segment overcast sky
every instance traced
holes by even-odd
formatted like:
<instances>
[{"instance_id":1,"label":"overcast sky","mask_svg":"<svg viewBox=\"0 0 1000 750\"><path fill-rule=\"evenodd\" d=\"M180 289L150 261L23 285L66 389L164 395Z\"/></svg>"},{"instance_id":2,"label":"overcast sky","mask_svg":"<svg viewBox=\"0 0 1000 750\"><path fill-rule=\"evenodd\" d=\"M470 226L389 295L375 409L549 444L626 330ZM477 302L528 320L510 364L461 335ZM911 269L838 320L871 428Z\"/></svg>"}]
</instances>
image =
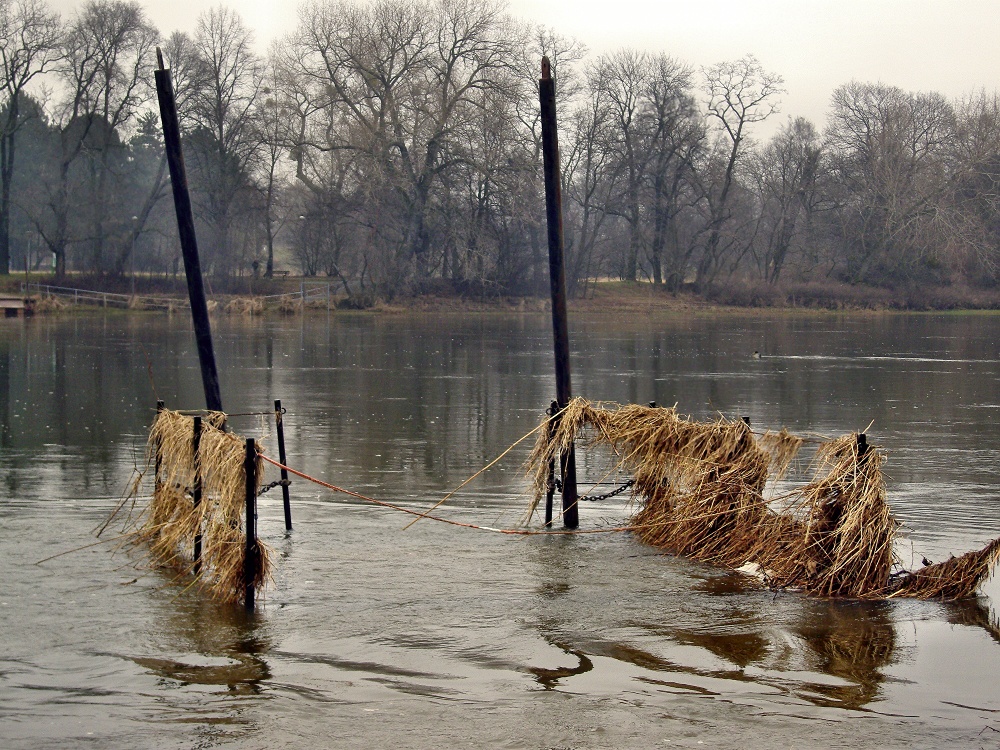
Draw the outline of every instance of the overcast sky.
<instances>
[{"instance_id":1,"label":"overcast sky","mask_svg":"<svg viewBox=\"0 0 1000 750\"><path fill-rule=\"evenodd\" d=\"M595 54L625 46L652 51L663 51L697 67L754 53L766 68L783 76L786 90L779 117L805 116L822 126L832 89L852 79L884 82L911 91L935 90L953 99L983 88L996 91L1000 77L1000 0L545 0L510 0L510 12L519 18L548 26L563 35L577 37ZM295 27L298 0L236 0L229 3L255 29L262 49L273 39ZM178 29L190 31L198 14L220 2L209 0L146 0L142 3L163 34ZM52 5L66 16L82 3L76 0L53 0Z\"/></svg>"}]
</instances>

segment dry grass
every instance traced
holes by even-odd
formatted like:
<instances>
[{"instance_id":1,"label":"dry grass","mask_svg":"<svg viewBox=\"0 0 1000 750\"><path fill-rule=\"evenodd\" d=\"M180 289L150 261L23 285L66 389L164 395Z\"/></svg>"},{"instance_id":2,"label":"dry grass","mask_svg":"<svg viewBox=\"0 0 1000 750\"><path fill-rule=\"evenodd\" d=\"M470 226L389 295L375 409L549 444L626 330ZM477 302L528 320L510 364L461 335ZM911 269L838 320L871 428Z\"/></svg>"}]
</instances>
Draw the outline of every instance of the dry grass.
<instances>
[{"instance_id":1,"label":"dry grass","mask_svg":"<svg viewBox=\"0 0 1000 750\"><path fill-rule=\"evenodd\" d=\"M957 599L969 596L969 592L974 592L990 574L994 565L1000 557L1000 539L996 539L981 550L972 551L938 564L929 565L919 570L905 573L890 586L889 597L911 597L925 599Z\"/></svg>"},{"instance_id":2,"label":"dry grass","mask_svg":"<svg viewBox=\"0 0 1000 750\"><path fill-rule=\"evenodd\" d=\"M198 457L193 452L194 418L174 411L162 410L157 416L150 433L148 444L148 460L159 468L149 506L131 519L135 532L135 541L146 545L152 566L174 569L181 574L195 574L199 583L216 599L240 603L243 599L246 537L244 528L246 485L244 466L246 441L221 429L225 421L224 413L210 412L203 419ZM254 590L261 591L270 577L272 551L258 539L255 560L251 560L255 571ZM195 540L200 533L202 546L201 563L197 571L193 555ZM194 505L195 481L199 472L202 495L200 504ZM258 455L256 475L259 481L263 474L263 462Z\"/></svg>"},{"instance_id":3,"label":"dry grass","mask_svg":"<svg viewBox=\"0 0 1000 750\"><path fill-rule=\"evenodd\" d=\"M39 313L60 311L68 308L70 304L57 297L45 295L46 296L33 297L32 308L34 312Z\"/></svg>"},{"instance_id":4,"label":"dry grass","mask_svg":"<svg viewBox=\"0 0 1000 750\"><path fill-rule=\"evenodd\" d=\"M224 306L224 313L231 315L241 315L246 316L259 315L264 312L264 305L261 299L254 297L234 297Z\"/></svg>"},{"instance_id":5,"label":"dry grass","mask_svg":"<svg viewBox=\"0 0 1000 750\"><path fill-rule=\"evenodd\" d=\"M294 299L287 297L283 297L278 306L278 311L283 314L288 315L295 315L303 312L303 305L301 299Z\"/></svg>"},{"instance_id":6,"label":"dry grass","mask_svg":"<svg viewBox=\"0 0 1000 750\"><path fill-rule=\"evenodd\" d=\"M798 500L786 511L799 522L796 526L785 529L790 555L769 555L766 544L761 551L761 564L776 586L797 586L819 596L861 598L883 596L893 565L897 563L892 547L897 526L887 503L881 469L883 457L876 449L859 450L858 435L851 434L821 445L816 457L815 478L796 493Z\"/></svg>"},{"instance_id":7,"label":"dry grass","mask_svg":"<svg viewBox=\"0 0 1000 750\"><path fill-rule=\"evenodd\" d=\"M615 459L613 469L634 475L633 493L640 506L630 521L637 536L651 546L734 569L752 563L772 588L798 588L814 596L868 599L892 596L954 599L972 596L1000 556L1000 539L981 550L917 572L892 573L898 562L893 551L897 524L888 507L882 472L883 455L852 434L821 444L813 464L813 480L783 499L783 510L775 511L764 497L766 482L785 476L804 441L783 430L756 438L745 422L722 419L703 423L679 416L675 408L592 404L576 398L539 434L526 466L535 492L528 514L529 520L547 489L549 466L579 438L586 447L609 446Z\"/></svg>"}]
</instances>

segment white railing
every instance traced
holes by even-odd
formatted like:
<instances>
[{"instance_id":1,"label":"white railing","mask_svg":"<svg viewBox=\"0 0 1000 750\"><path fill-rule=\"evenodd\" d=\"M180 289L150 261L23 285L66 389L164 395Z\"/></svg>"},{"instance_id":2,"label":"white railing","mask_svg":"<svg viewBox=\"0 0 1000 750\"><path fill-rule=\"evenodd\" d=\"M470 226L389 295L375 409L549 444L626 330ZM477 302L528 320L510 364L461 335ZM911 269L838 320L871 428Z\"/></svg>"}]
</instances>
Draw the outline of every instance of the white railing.
<instances>
[{"instance_id":1,"label":"white railing","mask_svg":"<svg viewBox=\"0 0 1000 750\"><path fill-rule=\"evenodd\" d=\"M324 282L318 282L302 281L300 285L300 291L268 295L258 295L259 299L276 301L285 300L300 301L304 304L315 302L324 302L328 310L331 306L332 294L332 288L330 283Z\"/></svg>"},{"instance_id":2,"label":"white railing","mask_svg":"<svg viewBox=\"0 0 1000 750\"><path fill-rule=\"evenodd\" d=\"M23 293L54 297L72 301L75 305L85 304L119 308L140 307L144 309L169 309L189 306L188 300L177 297L158 297L146 295L131 295L33 283L26 284L22 282L20 286ZM257 295L256 299L276 301L284 300L301 301L303 305L314 302L324 302L328 310L331 306L332 294L331 284L324 282L307 282L303 281L298 291L271 295Z\"/></svg>"},{"instance_id":3,"label":"white railing","mask_svg":"<svg viewBox=\"0 0 1000 750\"><path fill-rule=\"evenodd\" d=\"M169 309L188 305L187 301L179 298L159 297L144 295L131 295L34 283L21 283L21 289L26 294L36 293L43 296L56 297L66 300L72 300L73 304L90 304L105 307L114 307L127 308L131 306L138 306L146 309L155 308Z\"/></svg>"}]
</instances>

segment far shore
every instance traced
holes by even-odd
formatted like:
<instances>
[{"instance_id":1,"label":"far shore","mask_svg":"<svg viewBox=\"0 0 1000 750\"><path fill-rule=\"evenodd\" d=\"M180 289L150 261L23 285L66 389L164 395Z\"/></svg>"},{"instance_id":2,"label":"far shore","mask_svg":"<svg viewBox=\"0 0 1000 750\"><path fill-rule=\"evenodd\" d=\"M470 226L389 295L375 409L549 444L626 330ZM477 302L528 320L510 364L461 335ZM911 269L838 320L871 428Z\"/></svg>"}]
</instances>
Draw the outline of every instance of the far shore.
<instances>
[{"instance_id":1,"label":"far shore","mask_svg":"<svg viewBox=\"0 0 1000 750\"><path fill-rule=\"evenodd\" d=\"M689 289L673 292L649 282L595 281L577 285L569 297L569 311L624 315L686 312L765 311L1000 311L1000 289L917 285L906 289L886 289L839 283L770 285L731 282L701 294ZM206 281L210 308L215 312L242 315L299 313L314 310L358 311L388 314L432 312L545 312L551 308L547 292L518 295L487 288L457 290L447 282L437 281L420 291L386 297L373 295L348 298L338 280L325 277L296 277L286 274L270 279L245 277ZM49 274L31 274L27 276L29 304L37 314L61 313L97 307L157 311L178 311L186 307L187 293L183 279L138 276L134 283L127 277L64 277L59 283ZM0 281L0 294L10 296L24 295L26 275L12 274ZM72 290L83 290L75 298ZM84 290L101 296L85 295Z\"/></svg>"}]
</instances>

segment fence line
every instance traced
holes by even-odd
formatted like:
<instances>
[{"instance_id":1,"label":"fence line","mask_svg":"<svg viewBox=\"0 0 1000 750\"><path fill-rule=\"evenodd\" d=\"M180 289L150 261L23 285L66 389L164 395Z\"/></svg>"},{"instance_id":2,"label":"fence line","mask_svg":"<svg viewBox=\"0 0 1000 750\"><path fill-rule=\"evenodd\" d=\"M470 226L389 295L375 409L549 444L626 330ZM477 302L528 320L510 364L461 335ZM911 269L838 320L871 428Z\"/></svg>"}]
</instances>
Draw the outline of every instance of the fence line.
<instances>
[{"instance_id":1,"label":"fence line","mask_svg":"<svg viewBox=\"0 0 1000 750\"><path fill-rule=\"evenodd\" d=\"M176 309L189 307L189 301L180 297L160 297L148 295L132 295L35 283L23 283L19 286L25 295L35 293L42 296L55 297L72 301L74 305L91 304L103 307L114 307L127 308L136 305L146 308ZM301 301L304 305L313 302L325 302L327 307L331 307L332 293L331 284L323 282L303 282L299 291L265 295L254 295L256 299L276 301L284 300Z\"/></svg>"},{"instance_id":2,"label":"fence line","mask_svg":"<svg viewBox=\"0 0 1000 750\"><path fill-rule=\"evenodd\" d=\"M43 296L72 300L74 304L93 304L105 307L116 307L127 308L134 304L138 304L144 307L159 307L166 309L188 307L188 301L179 298L124 294L35 283L21 283L21 289L26 294L36 293Z\"/></svg>"}]
</instances>

